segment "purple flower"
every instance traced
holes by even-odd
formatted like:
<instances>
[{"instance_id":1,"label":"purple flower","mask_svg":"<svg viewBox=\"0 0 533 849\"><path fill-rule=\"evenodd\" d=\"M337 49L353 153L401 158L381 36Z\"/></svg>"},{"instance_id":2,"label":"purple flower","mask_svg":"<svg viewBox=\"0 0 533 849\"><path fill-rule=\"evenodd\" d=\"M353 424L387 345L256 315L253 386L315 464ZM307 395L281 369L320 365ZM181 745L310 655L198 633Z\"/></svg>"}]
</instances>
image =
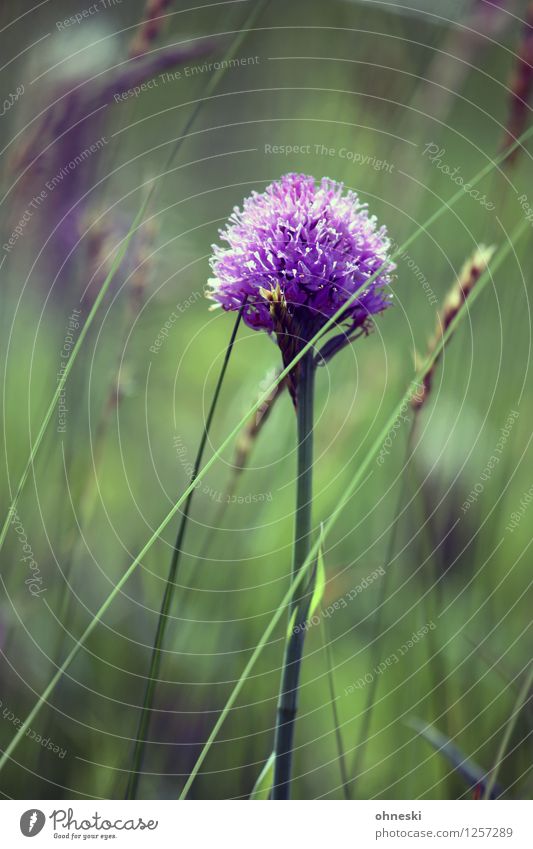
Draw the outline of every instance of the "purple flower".
<instances>
[{"instance_id":1,"label":"purple flower","mask_svg":"<svg viewBox=\"0 0 533 849\"><path fill-rule=\"evenodd\" d=\"M209 280L208 295L226 310L238 310L247 296L243 318L249 327L275 333L286 363L360 289L357 296L340 315L336 323L343 326L342 334L329 341L321 351L322 358L328 358L357 335L370 329L372 316L384 310L390 303L392 295L387 291L395 265L389 259L390 241L383 226L378 228L376 219L353 191L343 192L343 185L324 177L317 186L313 177L291 173L268 186L263 194L255 192L244 201L243 211L235 208L227 226L219 235L229 247L214 246L211 266L215 276Z\"/></svg>"}]
</instances>

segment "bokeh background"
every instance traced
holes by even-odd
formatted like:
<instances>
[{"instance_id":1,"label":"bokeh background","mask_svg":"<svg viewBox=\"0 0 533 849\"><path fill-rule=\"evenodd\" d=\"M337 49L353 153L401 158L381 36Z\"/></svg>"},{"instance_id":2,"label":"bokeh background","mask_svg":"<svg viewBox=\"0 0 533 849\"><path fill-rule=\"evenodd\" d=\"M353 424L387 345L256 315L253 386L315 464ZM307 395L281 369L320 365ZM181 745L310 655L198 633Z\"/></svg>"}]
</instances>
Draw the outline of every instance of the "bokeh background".
<instances>
[{"instance_id":1,"label":"bokeh background","mask_svg":"<svg viewBox=\"0 0 533 849\"><path fill-rule=\"evenodd\" d=\"M519 54L531 40L528 2L476 2L268 2L236 48L237 65L216 72L255 2L169 3L145 44L138 40L145 3L132 0L96 6L52 0L39 4L6 1L1 10L2 100L1 308L2 420L1 502L3 519L62 369L120 244L147 192L152 191L147 211L83 344L17 507L19 530L11 526L0 556L0 743L4 748L101 604L186 486L234 318L210 307L204 296L211 245L235 204L289 170L334 178L360 194L397 243L420 231L397 264L393 307L377 319L374 331L319 370L316 405L315 517L317 525L332 512L415 373L416 356L425 352L446 296L463 264L480 244L504 247L533 202L529 145L481 180L478 198L466 195L428 228L424 223L458 191L453 175L469 179L495 159L509 135L530 126L530 107L515 98ZM531 712L527 706L513 717L530 658L531 428L531 228L525 230L447 345L413 438L413 457L406 463L411 413L396 429L384 462L374 461L325 542L325 610L356 587L355 597L308 631L296 739L294 797L344 798L338 748L340 732L353 798L467 798L478 792L452 764L450 743L485 772L494 768L506 729L511 733L497 777L503 794L513 799L531 796ZM211 468L196 493L174 596L140 797L173 798L179 793L232 689L289 586L294 505L295 423L290 398L284 394L250 448L246 469L236 474L234 446ZM162 532L65 675L0 776L1 794L13 798L123 798L157 619L178 518ZM286 623L284 617L262 653L191 789L193 799L247 797L271 748ZM266 335L240 328L209 441L211 454L276 374L280 353ZM440 753L413 727L428 722L450 742ZM435 625L382 673L374 671L429 622ZM20 526L37 567L24 562ZM507 423L498 464L486 471ZM144 83L144 89L121 99L115 96Z\"/></svg>"}]
</instances>

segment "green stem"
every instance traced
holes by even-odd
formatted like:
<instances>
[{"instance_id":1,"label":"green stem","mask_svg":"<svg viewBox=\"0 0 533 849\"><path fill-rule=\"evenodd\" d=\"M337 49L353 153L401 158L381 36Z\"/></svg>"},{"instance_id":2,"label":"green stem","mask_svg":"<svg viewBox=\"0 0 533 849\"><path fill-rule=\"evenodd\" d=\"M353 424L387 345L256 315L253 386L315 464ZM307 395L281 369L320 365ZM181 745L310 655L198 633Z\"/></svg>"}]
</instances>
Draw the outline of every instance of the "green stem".
<instances>
[{"instance_id":1,"label":"green stem","mask_svg":"<svg viewBox=\"0 0 533 849\"><path fill-rule=\"evenodd\" d=\"M144 759L156 685L158 681L162 657L162 651L176 577L190 511L195 489L191 489L185 502L174 547L158 620L142 709L140 714L133 757L133 766L129 776L126 792L126 799L135 799L136 797ZM212 421L233 347L247 299L245 299L239 311L225 355L212 400L195 460L192 476L192 482L196 479L200 468Z\"/></svg>"},{"instance_id":2,"label":"green stem","mask_svg":"<svg viewBox=\"0 0 533 849\"><path fill-rule=\"evenodd\" d=\"M301 361L298 382L297 428L298 447L297 452L297 492L295 522L295 536L293 558L293 579L297 577L310 552L311 538L313 443L314 353L310 348ZM300 670L305 632L304 628L292 627L287 638L278 706L274 751L275 755L274 780L272 799L289 799L290 793L294 728L296 716ZM298 608L301 599L294 598L291 605L291 623L294 610Z\"/></svg>"}]
</instances>

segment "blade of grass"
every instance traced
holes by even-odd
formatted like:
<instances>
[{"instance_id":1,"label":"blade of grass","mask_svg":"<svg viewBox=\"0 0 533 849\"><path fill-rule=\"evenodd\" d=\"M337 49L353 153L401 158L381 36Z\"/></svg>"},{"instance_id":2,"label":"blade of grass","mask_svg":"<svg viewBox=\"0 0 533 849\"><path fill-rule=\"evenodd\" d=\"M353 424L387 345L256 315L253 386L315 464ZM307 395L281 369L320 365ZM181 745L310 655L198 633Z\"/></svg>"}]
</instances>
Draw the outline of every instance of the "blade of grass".
<instances>
[{"instance_id":1,"label":"blade of grass","mask_svg":"<svg viewBox=\"0 0 533 849\"><path fill-rule=\"evenodd\" d=\"M266 629L222 711L195 764L179 798L185 798L208 752L261 652L284 612L286 606L316 557L320 543L320 538L313 545L296 579L292 581L288 591L283 598L271 621ZM412 382L406 392L396 406L392 414L353 475L337 506L323 526L325 538L355 491L390 430L391 425L401 413L404 405L410 401L412 394ZM528 227L528 221L523 221L516 230L511 241L506 244L495 256L491 269L487 269L478 281L477 287L469 300L469 307L473 304L492 277L492 273L500 266L515 243ZM459 311L451 323L433 352L429 355L417 374L414 382L418 383L427 369L434 361L469 309Z\"/></svg>"},{"instance_id":2,"label":"blade of grass","mask_svg":"<svg viewBox=\"0 0 533 849\"><path fill-rule=\"evenodd\" d=\"M151 536L95 614L93 618L47 686L7 747L0 761L0 772L33 720L54 689L56 685L107 610L149 550L180 508L196 484L202 480L224 451L229 446L250 417L264 404L279 382L283 380L308 351L334 326L349 305L355 301L361 291L381 273L382 268L378 268L309 341L283 370L240 420L199 472L195 482L188 486ZM459 189L447 203L441 205L393 254L393 258L398 255L446 211L465 195L463 189ZM415 379L420 380L434 361L456 326L460 322L465 311L461 311L450 325L432 354L427 357ZM384 429L374 444L374 449L378 451L382 442L386 437L391 425L401 412L402 405L410 400L413 391L411 385L391 416ZM513 240L503 247L492 263L494 271L510 250L510 245L517 241L529 225L525 219L514 233ZM493 168L497 166L501 157L491 161L468 183L472 188ZM483 289L491 274L489 269L480 279L473 294L469 299L469 304L473 303ZM326 533L337 518L338 512L334 511L326 528ZM517 143L517 145L533 134L532 126ZM302 577L308 571L309 563L305 563L301 571ZM367 468L369 455L358 471ZM317 544L312 547L312 556L317 556ZM361 475L357 473L352 480L359 482ZM339 504L339 508L347 502L343 499ZM353 483L346 492L353 492Z\"/></svg>"},{"instance_id":3,"label":"blade of grass","mask_svg":"<svg viewBox=\"0 0 533 849\"><path fill-rule=\"evenodd\" d=\"M370 667L374 668L378 665L379 661L380 644L379 639L382 629L384 607L387 599L390 580L390 567L396 543L402 508L405 503L409 485L409 463L411 458L414 428L414 420L412 420L406 444L406 451L403 466L403 473L398 500L393 517L392 526L389 534L384 562L385 574L381 583L372 631L372 647ZM358 777L361 771L372 718L373 709L375 705L379 683L381 676L374 675L368 688L366 701L351 772L350 793L354 796Z\"/></svg>"},{"instance_id":4,"label":"blade of grass","mask_svg":"<svg viewBox=\"0 0 533 849\"><path fill-rule=\"evenodd\" d=\"M487 774L479 765L464 754L450 738L432 725L421 720L414 716L406 720L406 724L413 729L421 736L440 754L446 759L467 784L472 791L479 787L484 788L486 782ZM494 788L499 796L503 792L503 788L498 786Z\"/></svg>"},{"instance_id":5,"label":"blade of grass","mask_svg":"<svg viewBox=\"0 0 533 849\"><path fill-rule=\"evenodd\" d=\"M325 656L330 698L338 755L338 760L343 792L346 800L351 800L350 783L341 731L341 727L338 712L334 676L334 670L331 646L328 640L327 630L322 616L320 622L320 628Z\"/></svg>"},{"instance_id":6,"label":"blade of grass","mask_svg":"<svg viewBox=\"0 0 533 849\"><path fill-rule=\"evenodd\" d=\"M512 712L507 722L496 757L494 764L488 776L484 796L485 799L490 799L498 774L501 765L505 758L505 754L508 746L519 715L528 700L531 689L533 685L533 663L531 663L529 670L524 677L524 681L517 698Z\"/></svg>"},{"instance_id":7,"label":"blade of grass","mask_svg":"<svg viewBox=\"0 0 533 849\"><path fill-rule=\"evenodd\" d=\"M270 798L273 783L274 767L275 753L272 752L263 767L255 783L250 796L250 800L266 800Z\"/></svg>"},{"instance_id":8,"label":"blade of grass","mask_svg":"<svg viewBox=\"0 0 533 849\"><path fill-rule=\"evenodd\" d=\"M126 792L126 799L136 798L145 752L155 690L159 675L162 657L162 650L180 557L195 489L192 489L185 503L174 547L160 610L145 691L143 704L140 715L134 749L132 769L129 776ZM226 351L204 427L194 464L191 480L195 481L201 464L209 433L229 362L247 299L245 298L238 313Z\"/></svg>"}]
</instances>

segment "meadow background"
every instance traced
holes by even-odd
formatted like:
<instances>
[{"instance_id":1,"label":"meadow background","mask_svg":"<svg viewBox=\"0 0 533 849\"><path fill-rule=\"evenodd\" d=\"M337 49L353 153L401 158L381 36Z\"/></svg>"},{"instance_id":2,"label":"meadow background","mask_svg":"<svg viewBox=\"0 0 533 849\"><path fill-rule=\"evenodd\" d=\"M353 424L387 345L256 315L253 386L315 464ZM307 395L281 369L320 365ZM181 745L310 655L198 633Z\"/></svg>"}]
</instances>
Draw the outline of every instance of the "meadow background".
<instances>
[{"instance_id":1,"label":"meadow background","mask_svg":"<svg viewBox=\"0 0 533 849\"><path fill-rule=\"evenodd\" d=\"M330 514L415 374L415 352L424 353L446 296L464 262L481 243L503 248L533 202L531 154L525 150L477 186L486 203L467 195L425 230L426 219L458 190L429 152L437 145L438 161L468 179L496 157L509 125L511 90L529 3L331 2L269 2L237 49L239 60L206 92L216 70L197 67L221 60L250 10L251 2L172 4L146 61L157 60L167 46L214 35L209 54L166 69L182 76L163 81L157 68L154 86L118 102L113 95L130 87L128 52L145 4L122 0L63 30L57 24L76 11L67 1L2 5L2 100L23 85L24 91L1 118L3 246L36 195L73 157L104 136L105 142L42 198L9 251L1 250L2 451L0 497L3 520L60 373L74 309L82 325L114 253L151 186L155 184L144 222L101 305L66 385L63 410L54 415L17 507L18 519L40 574L32 576L13 523L0 554L0 746L6 746L78 636L185 487L234 320L204 300L211 246L235 204L289 170L330 177L357 191L399 244L419 227L423 230L398 261L394 306L376 320L375 330L318 371L314 516L317 524ZM475 302L445 350L429 401L420 413L412 460L405 464L411 413L397 426L381 463L376 457L325 543L327 582L320 620L307 634L296 741L294 797L344 798L338 752L339 730L355 798L458 798L474 792L447 760L412 728L413 718L431 724L485 770L493 769L506 727L511 733L497 779L511 799L531 796L531 711L512 717L530 658L531 429L531 232L529 227ZM232 447L210 470L195 496L172 608L140 796L171 799L179 793L235 683L288 587L294 506L295 424L290 398L284 393L252 447L246 468L235 479ZM7 798L123 798L155 629L177 525L175 518L150 550L79 654L0 775L0 791ZM271 748L286 622L282 617L188 794L199 799L247 797ZM279 351L266 335L240 328L210 436L209 456L280 367ZM435 625L383 672L372 672L429 622ZM196 119L167 171L167 158L198 102ZM486 469L507 424L497 463ZM330 705L331 668L338 716Z\"/></svg>"}]
</instances>

